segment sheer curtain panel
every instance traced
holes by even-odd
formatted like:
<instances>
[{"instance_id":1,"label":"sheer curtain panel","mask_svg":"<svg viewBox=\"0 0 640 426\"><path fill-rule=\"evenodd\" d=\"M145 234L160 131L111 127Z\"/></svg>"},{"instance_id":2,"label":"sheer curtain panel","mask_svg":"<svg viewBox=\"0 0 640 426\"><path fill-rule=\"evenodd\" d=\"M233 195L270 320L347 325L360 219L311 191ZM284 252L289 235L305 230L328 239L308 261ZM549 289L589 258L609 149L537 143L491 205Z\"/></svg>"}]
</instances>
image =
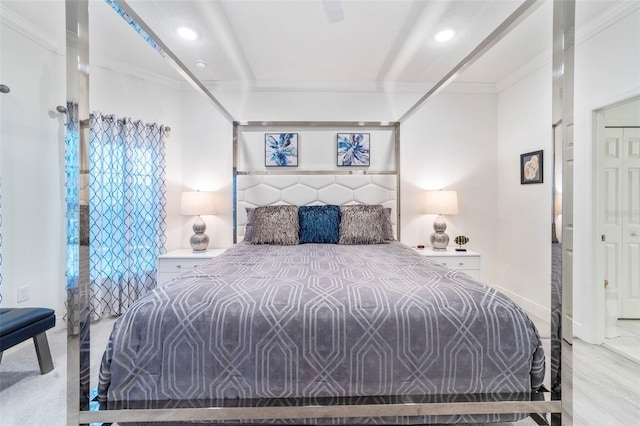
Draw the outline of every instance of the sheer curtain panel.
<instances>
[{"instance_id":1,"label":"sheer curtain panel","mask_svg":"<svg viewBox=\"0 0 640 426\"><path fill-rule=\"evenodd\" d=\"M161 125L141 122L93 112L90 116L90 164L89 209L90 221L89 232L90 254L91 304L92 319L97 319L106 313L119 316L138 298L156 286L156 258L165 252L166 207L165 142L165 128Z\"/></svg>"}]
</instances>

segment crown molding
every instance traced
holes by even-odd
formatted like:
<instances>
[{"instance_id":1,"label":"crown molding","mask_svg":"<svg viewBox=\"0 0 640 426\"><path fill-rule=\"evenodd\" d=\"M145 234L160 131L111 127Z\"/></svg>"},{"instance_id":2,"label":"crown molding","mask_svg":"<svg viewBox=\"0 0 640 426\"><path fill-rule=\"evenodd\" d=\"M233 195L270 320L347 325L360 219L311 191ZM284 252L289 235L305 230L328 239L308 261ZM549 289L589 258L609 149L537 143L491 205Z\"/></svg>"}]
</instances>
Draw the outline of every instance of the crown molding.
<instances>
[{"instance_id":1,"label":"crown molding","mask_svg":"<svg viewBox=\"0 0 640 426\"><path fill-rule=\"evenodd\" d=\"M640 2L632 0L628 0L626 1L619 1L581 26L576 28L576 45L578 45L622 19L629 15L640 8Z\"/></svg>"},{"instance_id":2,"label":"crown molding","mask_svg":"<svg viewBox=\"0 0 640 426\"><path fill-rule=\"evenodd\" d=\"M69 47L77 49L79 45L78 35L74 32L67 29L66 32L66 45Z\"/></svg>"},{"instance_id":3,"label":"crown molding","mask_svg":"<svg viewBox=\"0 0 640 426\"><path fill-rule=\"evenodd\" d=\"M65 53L58 50L61 45L59 38L49 33L36 25L25 19L0 2L0 23L12 29L38 44L54 53Z\"/></svg>"},{"instance_id":4,"label":"crown molding","mask_svg":"<svg viewBox=\"0 0 640 426\"><path fill-rule=\"evenodd\" d=\"M192 87L180 78L173 78L134 66L129 63L117 60L111 57L106 56L93 52L91 55L91 67L113 72L133 78L146 81L177 90L183 90L187 87Z\"/></svg>"},{"instance_id":5,"label":"crown molding","mask_svg":"<svg viewBox=\"0 0 640 426\"><path fill-rule=\"evenodd\" d=\"M500 80L495 84L497 93L500 93L509 87L515 84L519 81L525 78L531 74L544 67L551 64L551 49L546 49L518 68L513 72Z\"/></svg>"},{"instance_id":6,"label":"crown molding","mask_svg":"<svg viewBox=\"0 0 640 426\"><path fill-rule=\"evenodd\" d=\"M581 26L576 28L576 46L578 46L640 8L640 2L636 1L622 1L615 4ZM540 53L506 77L496 83L496 90L499 93L541 68L551 64L552 60L551 48L549 47Z\"/></svg>"}]
</instances>

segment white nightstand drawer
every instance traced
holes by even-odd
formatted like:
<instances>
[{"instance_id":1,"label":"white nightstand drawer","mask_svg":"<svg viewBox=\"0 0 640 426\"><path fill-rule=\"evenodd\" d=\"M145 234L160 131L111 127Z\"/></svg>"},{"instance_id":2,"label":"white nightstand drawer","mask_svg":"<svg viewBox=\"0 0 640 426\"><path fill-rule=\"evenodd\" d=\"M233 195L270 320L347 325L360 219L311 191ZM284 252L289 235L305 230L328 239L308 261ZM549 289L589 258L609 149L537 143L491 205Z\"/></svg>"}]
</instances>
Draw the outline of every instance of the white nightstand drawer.
<instances>
[{"instance_id":1,"label":"white nightstand drawer","mask_svg":"<svg viewBox=\"0 0 640 426\"><path fill-rule=\"evenodd\" d=\"M442 266L463 272L475 280L480 281L481 279L481 256L478 252L469 251L459 252L454 249L449 247L445 250L439 251L435 251L428 247L424 249L415 249L419 254Z\"/></svg>"},{"instance_id":2,"label":"white nightstand drawer","mask_svg":"<svg viewBox=\"0 0 640 426\"><path fill-rule=\"evenodd\" d=\"M159 286L184 273L194 268L208 263L211 259L223 253L226 249L209 249L205 252L199 253L194 253L189 249L180 249L165 254L158 257L157 262L157 282Z\"/></svg>"},{"instance_id":3,"label":"white nightstand drawer","mask_svg":"<svg viewBox=\"0 0 640 426\"><path fill-rule=\"evenodd\" d=\"M158 264L158 272L162 272L179 273L203 264L210 260L210 258L189 259L187 258L163 258Z\"/></svg>"},{"instance_id":4,"label":"white nightstand drawer","mask_svg":"<svg viewBox=\"0 0 640 426\"><path fill-rule=\"evenodd\" d=\"M480 257L470 257L447 256L448 257L430 258L435 262L447 267L454 269L464 270L473 269L480 270Z\"/></svg>"}]
</instances>

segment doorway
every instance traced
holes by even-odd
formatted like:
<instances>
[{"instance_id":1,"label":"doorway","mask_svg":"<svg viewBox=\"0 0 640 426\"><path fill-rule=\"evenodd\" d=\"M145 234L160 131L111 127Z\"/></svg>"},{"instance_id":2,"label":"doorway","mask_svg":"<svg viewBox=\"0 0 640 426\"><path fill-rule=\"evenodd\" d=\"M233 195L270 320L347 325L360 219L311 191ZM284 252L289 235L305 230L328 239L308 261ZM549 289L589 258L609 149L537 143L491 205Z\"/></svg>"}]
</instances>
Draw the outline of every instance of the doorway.
<instances>
[{"instance_id":1,"label":"doorway","mask_svg":"<svg viewBox=\"0 0 640 426\"><path fill-rule=\"evenodd\" d=\"M605 318L604 325L605 346L640 363L638 351L640 344L640 96L604 108L598 111L597 165L597 175L598 195L596 199L598 216L597 222L600 238L600 243L597 253L604 289Z\"/></svg>"}]
</instances>

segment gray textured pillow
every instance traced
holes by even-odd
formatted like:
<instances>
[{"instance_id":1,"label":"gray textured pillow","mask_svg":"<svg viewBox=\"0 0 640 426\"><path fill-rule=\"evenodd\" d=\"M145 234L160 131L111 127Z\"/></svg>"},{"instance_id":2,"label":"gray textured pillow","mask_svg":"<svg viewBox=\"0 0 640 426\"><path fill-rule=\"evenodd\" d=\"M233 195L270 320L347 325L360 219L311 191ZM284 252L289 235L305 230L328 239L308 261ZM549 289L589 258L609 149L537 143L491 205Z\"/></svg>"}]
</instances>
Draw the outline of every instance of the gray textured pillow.
<instances>
[{"instance_id":1,"label":"gray textured pillow","mask_svg":"<svg viewBox=\"0 0 640 426\"><path fill-rule=\"evenodd\" d=\"M253 235L250 244L294 245L299 244L299 228L298 207L290 205L283 205L281 206L265 206L255 208L253 214Z\"/></svg>"},{"instance_id":2,"label":"gray textured pillow","mask_svg":"<svg viewBox=\"0 0 640 426\"><path fill-rule=\"evenodd\" d=\"M250 207L246 207L247 221L246 225L245 226L244 237L244 241L250 242L251 241L253 237L254 223L254 208Z\"/></svg>"},{"instance_id":3,"label":"gray textured pillow","mask_svg":"<svg viewBox=\"0 0 640 426\"><path fill-rule=\"evenodd\" d=\"M391 220L391 208L384 208L383 211L384 211L385 219L385 240L394 240L393 232L393 228Z\"/></svg>"},{"instance_id":4,"label":"gray textured pillow","mask_svg":"<svg viewBox=\"0 0 640 426\"><path fill-rule=\"evenodd\" d=\"M341 212L340 235L339 244L346 244L350 245L363 244L377 244L386 243L385 232L385 214L381 205L350 205L341 207Z\"/></svg>"}]
</instances>

